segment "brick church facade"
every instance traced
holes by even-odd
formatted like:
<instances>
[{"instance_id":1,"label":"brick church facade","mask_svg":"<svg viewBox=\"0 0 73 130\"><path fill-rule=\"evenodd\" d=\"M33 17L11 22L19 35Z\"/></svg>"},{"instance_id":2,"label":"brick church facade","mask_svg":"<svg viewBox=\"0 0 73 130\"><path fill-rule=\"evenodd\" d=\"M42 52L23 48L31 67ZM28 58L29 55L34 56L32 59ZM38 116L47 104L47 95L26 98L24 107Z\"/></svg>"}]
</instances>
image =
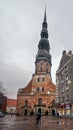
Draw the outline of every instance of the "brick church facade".
<instances>
[{"instance_id":1,"label":"brick church facade","mask_svg":"<svg viewBox=\"0 0 73 130\"><path fill-rule=\"evenodd\" d=\"M51 74L51 68L52 64L51 62L50 47L48 37L47 23L46 14L46 7L45 9L44 18L43 20L41 34L41 38L38 45L38 50L35 61L35 72L32 76L32 79L31 80L26 87L19 89L17 95L17 113L21 115L27 115L34 114L38 111L42 112L41 113L41 114L45 114L47 112L49 114L50 114L54 113L55 109L55 93L56 87L52 81Z\"/></svg>"}]
</instances>

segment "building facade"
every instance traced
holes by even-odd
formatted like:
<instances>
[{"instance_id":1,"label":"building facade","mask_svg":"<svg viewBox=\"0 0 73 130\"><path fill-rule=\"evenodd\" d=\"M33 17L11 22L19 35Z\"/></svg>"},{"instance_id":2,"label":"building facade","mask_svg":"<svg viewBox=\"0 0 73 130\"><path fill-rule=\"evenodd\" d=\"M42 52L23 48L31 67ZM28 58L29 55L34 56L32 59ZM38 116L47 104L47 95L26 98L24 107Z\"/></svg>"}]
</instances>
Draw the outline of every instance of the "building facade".
<instances>
[{"instance_id":1,"label":"building facade","mask_svg":"<svg viewBox=\"0 0 73 130\"><path fill-rule=\"evenodd\" d=\"M56 106L58 111L64 115L73 115L73 55L71 51L68 52L68 53L65 51L63 51L59 66L58 70L56 72Z\"/></svg>"},{"instance_id":2,"label":"building facade","mask_svg":"<svg viewBox=\"0 0 73 130\"><path fill-rule=\"evenodd\" d=\"M51 65L52 67L51 59L50 50L50 46L48 38L47 22L46 15L46 8L45 10L44 17L42 25L41 36L41 38L38 45L38 50L35 61L35 72L32 76L32 79L31 80L25 88L22 88L18 90L17 99L17 113L20 114L25 115L34 114L38 111L40 111L41 114L45 114L46 113L50 114L54 113L55 109L55 92L56 88L54 84L52 83L51 72Z\"/></svg>"},{"instance_id":3,"label":"building facade","mask_svg":"<svg viewBox=\"0 0 73 130\"><path fill-rule=\"evenodd\" d=\"M4 113L6 113L7 100L7 99L6 95L5 97L1 91L0 94L0 111Z\"/></svg>"},{"instance_id":4,"label":"building facade","mask_svg":"<svg viewBox=\"0 0 73 130\"><path fill-rule=\"evenodd\" d=\"M7 99L7 105L6 110L7 114L16 114L16 108L17 100L15 99Z\"/></svg>"}]
</instances>

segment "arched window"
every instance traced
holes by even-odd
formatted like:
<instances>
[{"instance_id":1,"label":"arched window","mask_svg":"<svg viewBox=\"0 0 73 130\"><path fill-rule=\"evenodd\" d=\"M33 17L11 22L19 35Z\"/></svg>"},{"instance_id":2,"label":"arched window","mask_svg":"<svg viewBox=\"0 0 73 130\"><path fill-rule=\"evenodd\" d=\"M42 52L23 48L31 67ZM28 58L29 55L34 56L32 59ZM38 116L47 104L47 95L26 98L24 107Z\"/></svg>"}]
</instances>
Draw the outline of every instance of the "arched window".
<instances>
[{"instance_id":1,"label":"arched window","mask_svg":"<svg viewBox=\"0 0 73 130\"><path fill-rule=\"evenodd\" d=\"M39 92L39 87L37 87L37 92Z\"/></svg>"},{"instance_id":2,"label":"arched window","mask_svg":"<svg viewBox=\"0 0 73 130\"><path fill-rule=\"evenodd\" d=\"M25 106L28 106L28 100L25 100Z\"/></svg>"},{"instance_id":3,"label":"arched window","mask_svg":"<svg viewBox=\"0 0 73 130\"><path fill-rule=\"evenodd\" d=\"M40 78L37 78L37 82L40 82Z\"/></svg>"},{"instance_id":4,"label":"arched window","mask_svg":"<svg viewBox=\"0 0 73 130\"><path fill-rule=\"evenodd\" d=\"M38 101L38 105L41 106L42 104L42 98L39 98Z\"/></svg>"},{"instance_id":5,"label":"arched window","mask_svg":"<svg viewBox=\"0 0 73 130\"><path fill-rule=\"evenodd\" d=\"M52 107L55 107L55 100L52 100Z\"/></svg>"}]
</instances>

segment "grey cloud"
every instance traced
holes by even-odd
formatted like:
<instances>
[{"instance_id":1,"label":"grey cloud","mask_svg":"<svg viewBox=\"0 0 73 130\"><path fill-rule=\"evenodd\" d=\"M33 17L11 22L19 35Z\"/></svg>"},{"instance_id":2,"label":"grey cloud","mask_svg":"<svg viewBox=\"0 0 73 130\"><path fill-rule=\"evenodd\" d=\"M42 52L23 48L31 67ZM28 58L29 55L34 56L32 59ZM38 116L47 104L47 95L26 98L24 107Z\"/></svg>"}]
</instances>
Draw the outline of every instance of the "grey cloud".
<instances>
[{"instance_id":1,"label":"grey cloud","mask_svg":"<svg viewBox=\"0 0 73 130\"><path fill-rule=\"evenodd\" d=\"M73 43L72 45L73 39L73 1L71 0L44 0L36 0L38 1L30 0L32 1L26 0L28 1L22 0L0 0L0 69L1 76L0 74L0 80L2 80L5 85L9 93L8 96L16 97L16 91L17 91L19 87L23 87L26 83L26 79L27 79L27 83L30 78L31 78L31 74L33 74L35 70L35 66L34 61L35 63L35 57L37 53L38 45L40 38L40 34L42 27L42 22L43 20L45 3L46 3L47 11L47 20L48 24L49 38L51 49L50 51L52 56L52 78L55 83L55 73L57 69L59 64L59 60L61 56L63 49L68 50L72 50L73 52ZM22 69L25 71L17 71L17 68ZM14 90L13 91L12 86L14 86Z\"/></svg>"}]
</instances>

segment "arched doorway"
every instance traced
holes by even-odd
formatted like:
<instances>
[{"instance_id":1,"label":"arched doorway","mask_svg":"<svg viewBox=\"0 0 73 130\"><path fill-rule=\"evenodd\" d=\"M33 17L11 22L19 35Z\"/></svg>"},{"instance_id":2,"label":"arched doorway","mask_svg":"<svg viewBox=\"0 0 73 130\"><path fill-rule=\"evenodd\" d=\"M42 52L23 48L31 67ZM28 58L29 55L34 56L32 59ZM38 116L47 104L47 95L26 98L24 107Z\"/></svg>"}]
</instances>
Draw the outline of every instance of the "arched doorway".
<instances>
[{"instance_id":1,"label":"arched doorway","mask_svg":"<svg viewBox=\"0 0 73 130\"><path fill-rule=\"evenodd\" d=\"M38 111L41 115L41 108L38 108Z\"/></svg>"},{"instance_id":2,"label":"arched doorway","mask_svg":"<svg viewBox=\"0 0 73 130\"><path fill-rule=\"evenodd\" d=\"M55 116L55 111L56 110L52 109L52 115Z\"/></svg>"},{"instance_id":3,"label":"arched doorway","mask_svg":"<svg viewBox=\"0 0 73 130\"><path fill-rule=\"evenodd\" d=\"M24 115L27 115L27 109L25 109Z\"/></svg>"}]
</instances>

